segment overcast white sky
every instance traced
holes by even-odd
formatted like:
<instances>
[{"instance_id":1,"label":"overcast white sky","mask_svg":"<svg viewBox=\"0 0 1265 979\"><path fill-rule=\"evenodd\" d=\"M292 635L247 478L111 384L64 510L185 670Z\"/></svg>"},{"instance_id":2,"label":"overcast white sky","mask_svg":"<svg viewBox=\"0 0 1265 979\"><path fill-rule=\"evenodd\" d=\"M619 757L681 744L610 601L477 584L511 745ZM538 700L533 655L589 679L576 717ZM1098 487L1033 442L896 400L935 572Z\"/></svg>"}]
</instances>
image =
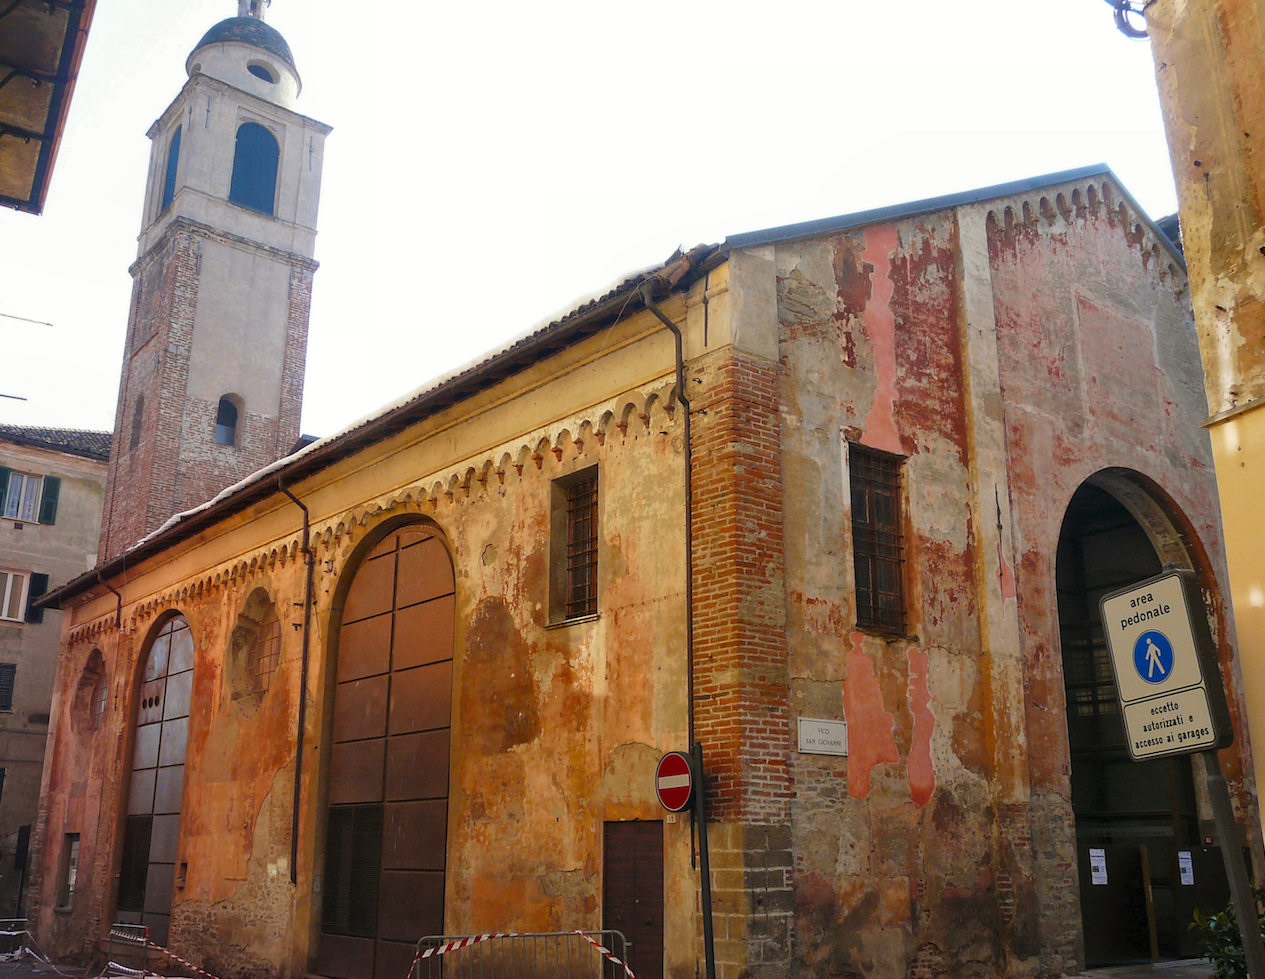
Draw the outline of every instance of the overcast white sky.
<instances>
[{"instance_id":1,"label":"overcast white sky","mask_svg":"<svg viewBox=\"0 0 1265 979\"><path fill-rule=\"evenodd\" d=\"M939 195L1099 162L1108 163L1153 218L1177 209L1148 45L1119 35L1103 0L907 0L903 3L854 0L563 2L434 3L429 0L275 0L266 18L290 42L304 85L297 109L334 127L326 148L303 423L304 432L326 435L423 382L487 351L631 270L662 261L679 245L720 241L727 235ZM0 398L0 423L112 428L149 146L145 132L183 85L185 57L209 26L236 13L236 0L100 0L44 216L34 217L0 207L0 313L52 322L43 328L0 316L0 393L27 396L25 403Z\"/></svg>"}]
</instances>

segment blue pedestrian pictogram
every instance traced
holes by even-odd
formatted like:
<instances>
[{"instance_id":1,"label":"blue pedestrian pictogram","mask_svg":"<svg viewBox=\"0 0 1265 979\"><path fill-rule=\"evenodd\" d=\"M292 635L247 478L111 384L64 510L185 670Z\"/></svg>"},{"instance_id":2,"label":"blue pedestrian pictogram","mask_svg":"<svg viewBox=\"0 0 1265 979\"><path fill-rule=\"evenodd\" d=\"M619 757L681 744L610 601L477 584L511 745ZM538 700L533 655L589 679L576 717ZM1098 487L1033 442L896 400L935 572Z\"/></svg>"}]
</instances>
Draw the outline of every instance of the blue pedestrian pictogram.
<instances>
[{"instance_id":1,"label":"blue pedestrian pictogram","mask_svg":"<svg viewBox=\"0 0 1265 979\"><path fill-rule=\"evenodd\" d=\"M1150 630L1139 636L1134 645L1133 660L1135 668L1140 677L1148 683L1157 684L1167 680L1173 668L1174 654L1171 644L1165 635L1158 631Z\"/></svg>"}]
</instances>

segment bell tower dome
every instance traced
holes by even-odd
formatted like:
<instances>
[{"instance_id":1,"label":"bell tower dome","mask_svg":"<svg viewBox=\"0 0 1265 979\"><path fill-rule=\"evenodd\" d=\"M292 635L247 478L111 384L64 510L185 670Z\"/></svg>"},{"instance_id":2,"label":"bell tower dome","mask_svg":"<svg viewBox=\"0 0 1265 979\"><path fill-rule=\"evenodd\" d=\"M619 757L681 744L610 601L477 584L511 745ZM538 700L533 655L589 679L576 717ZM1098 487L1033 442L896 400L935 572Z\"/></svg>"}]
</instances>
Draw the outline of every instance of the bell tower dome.
<instances>
[{"instance_id":1,"label":"bell tower dome","mask_svg":"<svg viewBox=\"0 0 1265 979\"><path fill-rule=\"evenodd\" d=\"M185 64L189 80L148 132L152 145L128 325L99 557L105 561L180 513L291 451L299 432L324 140L331 128L295 111L302 84L290 47L278 31L263 20L264 0L238 0L238 14L213 26L193 48Z\"/></svg>"}]
</instances>

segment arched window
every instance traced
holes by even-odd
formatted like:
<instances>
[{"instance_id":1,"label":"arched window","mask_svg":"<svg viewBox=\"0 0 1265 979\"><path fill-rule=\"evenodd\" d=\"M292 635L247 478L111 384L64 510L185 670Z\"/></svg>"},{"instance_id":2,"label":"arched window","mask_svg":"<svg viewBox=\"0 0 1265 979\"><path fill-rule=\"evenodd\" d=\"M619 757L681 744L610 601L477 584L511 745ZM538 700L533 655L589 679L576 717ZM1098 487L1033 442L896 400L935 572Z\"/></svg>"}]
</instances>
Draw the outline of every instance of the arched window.
<instances>
[{"instance_id":1,"label":"arched window","mask_svg":"<svg viewBox=\"0 0 1265 979\"><path fill-rule=\"evenodd\" d=\"M174 195L181 140L182 127L177 126L171 138L167 156L165 178L163 188L160 210L165 210L172 202Z\"/></svg>"},{"instance_id":2,"label":"arched window","mask_svg":"<svg viewBox=\"0 0 1265 979\"><path fill-rule=\"evenodd\" d=\"M256 704L269 690L272 679L280 664L281 624L277 616L275 605L265 589L256 587L251 593L237 619L231 636L226 676L231 688L231 699L245 706Z\"/></svg>"},{"instance_id":3,"label":"arched window","mask_svg":"<svg viewBox=\"0 0 1265 979\"><path fill-rule=\"evenodd\" d=\"M223 396L219 401L216 417L215 432L215 440L218 444L227 445L236 445L238 418L238 407L229 396Z\"/></svg>"},{"instance_id":4,"label":"arched window","mask_svg":"<svg viewBox=\"0 0 1265 979\"><path fill-rule=\"evenodd\" d=\"M273 214L277 172L279 156L279 146L274 136L265 127L248 121L240 126L237 133L229 197L230 201L269 215Z\"/></svg>"},{"instance_id":5,"label":"arched window","mask_svg":"<svg viewBox=\"0 0 1265 979\"><path fill-rule=\"evenodd\" d=\"M188 621L177 614L163 622L146 653L137 699L126 813L123 825L117 897L117 921L148 926L154 941L166 946L179 853L181 805L196 645Z\"/></svg>"},{"instance_id":6,"label":"arched window","mask_svg":"<svg viewBox=\"0 0 1265 979\"><path fill-rule=\"evenodd\" d=\"M108 693L108 687L103 658L99 650L94 649L91 654L78 683L72 703L72 718L77 727L86 731L95 731L100 725L105 709Z\"/></svg>"},{"instance_id":7,"label":"arched window","mask_svg":"<svg viewBox=\"0 0 1265 979\"><path fill-rule=\"evenodd\" d=\"M143 395L139 395L135 402L130 436L129 449L134 450L138 447L141 436L144 414L144 399Z\"/></svg>"}]
</instances>

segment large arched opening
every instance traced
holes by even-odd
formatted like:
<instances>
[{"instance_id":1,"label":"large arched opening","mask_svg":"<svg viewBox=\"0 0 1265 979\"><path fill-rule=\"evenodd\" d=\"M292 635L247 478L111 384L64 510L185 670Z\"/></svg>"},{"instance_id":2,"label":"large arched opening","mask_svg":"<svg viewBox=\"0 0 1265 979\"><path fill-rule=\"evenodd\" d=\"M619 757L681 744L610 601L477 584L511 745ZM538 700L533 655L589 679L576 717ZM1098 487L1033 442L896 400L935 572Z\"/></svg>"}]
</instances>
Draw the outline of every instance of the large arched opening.
<instances>
[{"instance_id":1,"label":"large arched opening","mask_svg":"<svg viewBox=\"0 0 1265 979\"><path fill-rule=\"evenodd\" d=\"M454 621L454 572L449 550L432 524L415 521L391 525L367 541L340 590L331 633L329 705L326 715L328 758L317 964L320 975L353 979L407 974L418 938L443 932Z\"/></svg>"},{"instance_id":2,"label":"large arched opening","mask_svg":"<svg viewBox=\"0 0 1265 979\"><path fill-rule=\"evenodd\" d=\"M1113 469L1092 476L1074 494L1063 519L1056 560L1059 621L1083 928L1087 966L1093 967L1196 955L1187 928L1195 900L1224 892L1224 878L1215 853L1201 846L1200 816L1190 755L1134 762L1126 746L1113 671L1099 611L1099 600L1106 594L1159 573L1166 564L1192 568L1208 581L1203 554L1175 506L1141 475ZM1188 883L1197 871L1199 886Z\"/></svg>"},{"instance_id":3,"label":"large arched opening","mask_svg":"<svg viewBox=\"0 0 1265 979\"><path fill-rule=\"evenodd\" d=\"M124 821L116 903L118 921L147 926L155 943L167 945L174 891L184 873L178 865L181 812L195 653L189 621L175 613L159 623L145 651L132 733L132 757Z\"/></svg>"}]
</instances>

